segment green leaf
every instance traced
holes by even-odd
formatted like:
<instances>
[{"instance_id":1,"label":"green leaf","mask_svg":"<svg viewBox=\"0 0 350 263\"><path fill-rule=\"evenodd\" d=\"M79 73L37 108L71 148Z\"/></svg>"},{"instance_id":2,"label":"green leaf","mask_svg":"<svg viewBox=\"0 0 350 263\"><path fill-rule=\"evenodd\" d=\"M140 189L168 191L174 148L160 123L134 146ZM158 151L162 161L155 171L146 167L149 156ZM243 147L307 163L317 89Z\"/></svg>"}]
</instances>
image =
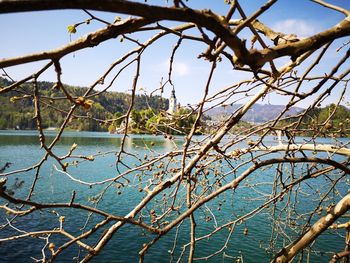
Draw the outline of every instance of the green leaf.
<instances>
[{"instance_id":1,"label":"green leaf","mask_svg":"<svg viewBox=\"0 0 350 263\"><path fill-rule=\"evenodd\" d=\"M69 25L67 28L69 33L72 34L76 33L76 25L75 24L73 25Z\"/></svg>"}]
</instances>

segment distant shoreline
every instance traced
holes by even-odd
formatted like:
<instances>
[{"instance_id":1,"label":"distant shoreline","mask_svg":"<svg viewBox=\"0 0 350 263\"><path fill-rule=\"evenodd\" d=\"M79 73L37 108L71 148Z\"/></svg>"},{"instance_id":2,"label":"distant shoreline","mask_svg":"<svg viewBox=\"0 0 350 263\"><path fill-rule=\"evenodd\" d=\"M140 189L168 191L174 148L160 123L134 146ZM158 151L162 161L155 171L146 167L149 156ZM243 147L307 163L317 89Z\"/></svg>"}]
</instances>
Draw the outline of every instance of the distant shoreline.
<instances>
[{"instance_id":1,"label":"distant shoreline","mask_svg":"<svg viewBox=\"0 0 350 263\"><path fill-rule=\"evenodd\" d=\"M99 133L113 136L114 135L124 135L124 133L111 133L107 131L93 131L83 130L65 129L64 132L79 133L87 133L85 132L92 133ZM153 136L157 137L161 136L168 135L172 137L185 137L186 135L177 134L177 135L166 134L138 133L128 133L128 135L147 136ZM0 135L2 135L1 132L37 132L37 130L25 129L20 129L22 130L16 129L0 129ZM324 136L320 136L316 138L319 139L323 139L321 138L328 139L333 139L331 138L338 139L349 139L350 137L350 136L346 137L340 137ZM44 132L54 132L58 131L58 128L54 130L52 129L43 129ZM305 138L311 138L311 136L303 135L297 135L294 137ZM269 136L278 137L274 134L266 134ZM251 137L256 137L259 135L255 135ZM197 136L199 136L206 135L204 134L200 135ZM287 136L282 136L285 137Z\"/></svg>"}]
</instances>

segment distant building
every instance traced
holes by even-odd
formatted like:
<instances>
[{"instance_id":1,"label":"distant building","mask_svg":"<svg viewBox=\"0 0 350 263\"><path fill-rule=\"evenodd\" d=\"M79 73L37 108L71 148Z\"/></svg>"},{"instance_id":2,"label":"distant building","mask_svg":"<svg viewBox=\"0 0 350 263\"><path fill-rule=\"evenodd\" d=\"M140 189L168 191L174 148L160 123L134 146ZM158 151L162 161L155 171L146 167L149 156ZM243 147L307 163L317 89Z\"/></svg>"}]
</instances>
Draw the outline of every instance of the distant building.
<instances>
[{"instance_id":1,"label":"distant building","mask_svg":"<svg viewBox=\"0 0 350 263\"><path fill-rule=\"evenodd\" d=\"M167 111L170 115L174 115L177 111L177 101L175 93L175 90L174 87L171 93L171 96L169 100L169 107Z\"/></svg>"}]
</instances>

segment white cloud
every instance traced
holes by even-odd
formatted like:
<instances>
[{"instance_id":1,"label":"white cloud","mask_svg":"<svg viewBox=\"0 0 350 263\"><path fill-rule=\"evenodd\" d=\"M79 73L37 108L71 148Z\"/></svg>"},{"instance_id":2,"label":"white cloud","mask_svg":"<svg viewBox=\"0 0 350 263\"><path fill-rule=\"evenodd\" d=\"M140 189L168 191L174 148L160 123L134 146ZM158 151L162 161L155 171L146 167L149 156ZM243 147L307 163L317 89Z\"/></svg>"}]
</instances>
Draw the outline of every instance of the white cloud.
<instances>
[{"instance_id":1,"label":"white cloud","mask_svg":"<svg viewBox=\"0 0 350 263\"><path fill-rule=\"evenodd\" d=\"M190 68L189 63L174 61L172 67L172 75L175 76L180 77L189 75L191 72ZM160 72L163 74L168 74L170 60L169 59L159 64L153 64L152 69L157 72L160 73Z\"/></svg>"},{"instance_id":2,"label":"white cloud","mask_svg":"<svg viewBox=\"0 0 350 263\"><path fill-rule=\"evenodd\" d=\"M175 62L173 65L173 71L174 75L180 76L184 76L188 75L190 71L189 67L186 63L180 62Z\"/></svg>"},{"instance_id":3,"label":"white cloud","mask_svg":"<svg viewBox=\"0 0 350 263\"><path fill-rule=\"evenodd\" d=\"M297 19L285 19L287 20L280 21L276 23L272 26L272 29L278 32L282 32L288 34L295 34L300 37L307 37L315 34L321 31L321 27L315 22L307 20Z\"/></svg>"}]
</instances>

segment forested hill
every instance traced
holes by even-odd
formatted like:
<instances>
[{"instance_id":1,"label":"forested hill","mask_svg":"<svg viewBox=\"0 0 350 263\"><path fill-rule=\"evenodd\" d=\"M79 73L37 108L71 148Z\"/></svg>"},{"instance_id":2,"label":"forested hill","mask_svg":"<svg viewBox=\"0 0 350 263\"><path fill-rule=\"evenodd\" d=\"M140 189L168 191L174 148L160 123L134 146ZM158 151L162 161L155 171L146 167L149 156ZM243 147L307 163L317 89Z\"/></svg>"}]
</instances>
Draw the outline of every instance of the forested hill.
<instances>
[{"instance_id":1,"label":"forested hill","mask_svg":"<svg viewBox=\"0 0 350 263\"><path fill-rule=\"evenodd\" d=\"M280 124L282 127L293 122L297 121L299 128L302 132L298 134L310 136L314 134L318 133L324 136L349 137L350 135L350 110L347 106L331 104L322 108L318 108L311 109L307 114L306 113L299 124L299 120L299 119L292 118L285 122L281 122Z\"/></svg>"},{"instance_id":2,"label":"forested hill","mask_svg":"<svg viewBox=\"0 0 350 263\"><path fill-rule=\"evenodd\" d=\"M88 99L93 101L92 107L88 110L84 110L81 106L75 115L86 116L83 118L73 118L67 126L72 129L79 130L100 131L107 130L109 123L94 120L85 117L92 117L99 120L111 119L116 117L120 117L123 113L126 113L131 101L131 95L126 93L114 92L106 92ZM20 90L4 93L0 95L0 129L12 129L16 128L23 129L35 129L34 111L33 100L31 94L33 94L33 86L29 83L22 84ZM38 85L41 98L42 116L44 128L51 127L57 127L62 124L65 114L70 108L70 103L65 99L56 99L66 97L61 89L54 88L54 83L50 82L38 82ZM137 95L135 98L134 109L138 111L145 109L152 108L156 113L160 111L168 109L168 100L157 96L153 96ZM78 97L83 95L87 88L64 85L65 89L74 97ZM0 89L12 83L6 79L0 77Z\"/></svg>"}]
</instances>

